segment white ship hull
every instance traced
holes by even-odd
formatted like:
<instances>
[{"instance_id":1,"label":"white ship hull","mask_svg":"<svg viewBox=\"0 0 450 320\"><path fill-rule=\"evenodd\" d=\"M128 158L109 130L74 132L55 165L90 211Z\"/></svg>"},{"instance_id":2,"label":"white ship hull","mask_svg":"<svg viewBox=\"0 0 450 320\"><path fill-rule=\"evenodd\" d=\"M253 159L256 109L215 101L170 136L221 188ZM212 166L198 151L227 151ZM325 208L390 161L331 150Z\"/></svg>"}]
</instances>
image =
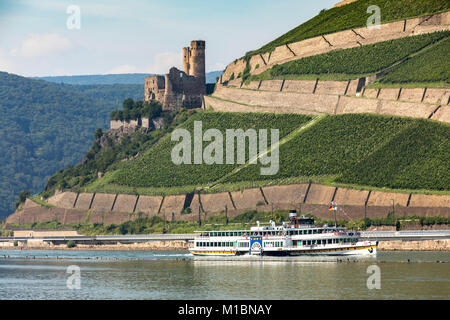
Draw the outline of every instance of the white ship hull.
<instances>
[{"instance_id":1,"label":"white ship hull","mask_svg":"<svg viewBox=\"0 0 450 320\"><path fill-rule=\"evenodd\" d=\"M322 256L352 256L356 255L367 256L375 256L377 253L377 242L366 242L359 245L343 247L312 247L303 249L291 248L286 248L283 250L279 250L275 251L267 250L258 253L247 251L247 252L231 250L215 250L211 251L191 249L190 253L197 256L226 256L249 255L278 256L311 256L315 255Z\"/></svg>"}]
</instances>

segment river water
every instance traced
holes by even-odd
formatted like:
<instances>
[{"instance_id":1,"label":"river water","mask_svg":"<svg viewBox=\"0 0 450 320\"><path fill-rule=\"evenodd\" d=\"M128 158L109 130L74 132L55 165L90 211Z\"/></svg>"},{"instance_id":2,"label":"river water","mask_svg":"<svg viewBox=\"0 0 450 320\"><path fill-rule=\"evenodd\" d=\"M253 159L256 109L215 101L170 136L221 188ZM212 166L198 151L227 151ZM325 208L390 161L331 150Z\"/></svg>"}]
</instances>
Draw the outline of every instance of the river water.
<instances>
[{"instance_id":1,"label":"river water","mask_svg":"<svg viewBox=\"0 0 450 320\"><path fill-rule=\"evenodd\" d=\"M450 299L450 252L379 252L377 257L352 259L331 257L324 258L304 257L280 258L220 258L192 257L187 252L112 251L0 250L0 299L185 299L192 300L219 299L403 299ZM73 266L80 273L67 273L68 266Z\"/></svg>"}]
</instances>

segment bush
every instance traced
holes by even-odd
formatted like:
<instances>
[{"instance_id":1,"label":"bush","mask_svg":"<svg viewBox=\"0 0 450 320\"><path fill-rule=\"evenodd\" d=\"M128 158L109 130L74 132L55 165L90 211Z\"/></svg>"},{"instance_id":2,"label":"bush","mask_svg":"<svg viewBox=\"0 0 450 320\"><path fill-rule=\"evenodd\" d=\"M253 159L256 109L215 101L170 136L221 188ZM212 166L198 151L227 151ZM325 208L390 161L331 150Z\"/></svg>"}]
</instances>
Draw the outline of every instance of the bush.
<instances>
[{"instance_id":1,"label":"bush","mask_svg":"<svg viewBox=\"0 0 450 320\"><path fill-rule=\"evenodd\" d=\"M75 241L71 240L69 240L66 244L67 248L72 248L76 247L76 245Z\"/></svg>"},{"instance_id":2,"label":"bush","mask_svg":"<svg viewBox=\"0 0 450 320\"><path fill-rule=\"evenodd\" d=\"M28 190L24 190L26 191L22 191L19 195L18 198L15 203L15 208L17 209L21 204L25 203L26 199L31 195L31 192Z\"/></svg>"}]
</instances>

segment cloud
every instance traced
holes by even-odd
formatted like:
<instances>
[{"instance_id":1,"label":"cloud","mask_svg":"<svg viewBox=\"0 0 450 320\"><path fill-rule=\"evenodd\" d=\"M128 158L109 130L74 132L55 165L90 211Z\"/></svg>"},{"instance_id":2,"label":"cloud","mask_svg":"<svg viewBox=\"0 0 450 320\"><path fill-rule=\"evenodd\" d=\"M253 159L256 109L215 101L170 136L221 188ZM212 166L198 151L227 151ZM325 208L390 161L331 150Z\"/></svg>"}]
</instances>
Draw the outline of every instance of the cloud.
<instances>
[{"instance_id":1,"label":"cloud","mask_svg":"<svg viewBox=\"0 0 450 320\"><path fill-rule=\"evenodd\" d=\"M107 72L109 74L116 74L133 73L138 73L139 71L135 66L126 64L117 67Z\"/></svg>"},{"instance_id":2,"label":"cloud","mask_svg":"<svg viewBox=\"0 0 450 320\"><path fill-rule=\"evenodd\" d=\"M30 34L27 39L24 40L19 48L15 48L11 50L11 56L32 57L43 56L58 52L64 51L72 47L71 42L66 38L58 34L54 33L48 33L44 34Z\"/></svg>"},{"instance_id":3,"label":"cloud","mask_svg":"<svg viewBox=\"0 0 450 320\"><path fill-rule=\"evenodd\" d=\"M150 73L159 74L164 74L168 73L170 68L176 66L174 67L180 68L182 58L181 54L170 52L162 52L155 55L153 59L153 63L146 68L146 72Z\"/></svg>"}]
</instances>

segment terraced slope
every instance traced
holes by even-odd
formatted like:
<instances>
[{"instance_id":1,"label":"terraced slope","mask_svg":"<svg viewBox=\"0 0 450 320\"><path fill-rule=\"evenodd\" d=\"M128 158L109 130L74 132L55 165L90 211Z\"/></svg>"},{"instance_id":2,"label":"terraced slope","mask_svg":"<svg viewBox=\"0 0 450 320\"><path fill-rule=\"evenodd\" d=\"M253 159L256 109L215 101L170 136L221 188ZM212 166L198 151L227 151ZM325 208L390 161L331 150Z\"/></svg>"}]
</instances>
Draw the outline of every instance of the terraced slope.
<instances>
[{"instance_id":1,"label":"terraced slope","mask_svg":"<svg viewBox=\"0 0 450 320\"><path fill-rule=\"evenodd\" d=\"M177 192L192 192L195 188L223 184L233 189L233 185L246 185L261 182L265 184L270 181L283 184L283 181L305 181L310 180L327 184L349 184L354 186L412 190L450 190L450 178L447 171L450 164L450 125L429 120L360 114L350 114L334 116L324 116L317 121L310 121L312 117L301 115L293 115L221 113L202 112L192 116L182 127L193 133L194 121L203 121L203 131L209 128L216 128L222 131L230 127L246 129L251 128L280 128L280 158L279 172L273 176L263 176L260 172L261 164L207 165L208 164L174 165L171 159L171 151L178 142L172 142L168 135L135 160L121 166L116 170L88 186L88 190L118 192L135 188L148 188L159 189L159 193L164 193L171 188ZM306 123L311 124L300 130Z\"/></svg>"},{"instance_id":2,"label":"terraced slope","mask_svg":"<svg viewBox=\"0 0 450 320\"><path fill-rule=\"evenodd\" d=\"M415 83L416 84L422 84L422 86L435 86L441 84L441 86L446 86L450 85L450 39L448 38L433 46L432 46L422 53L410 58L399 66L399 67L391 71L384 77L379 80L379 84L384 85L389 84L402 86Z\"/></svg>"},{"instance_id":3,"label":"terraced slope","mask_svg":"<svg viewBox=\"0 0 450 320\"><path fill-rule=\"evenodd\" d=\"M272 51L278 46L336 32L365 26L368 18L371 14L366 12L368 7L374 5L379 6L381 10L381 23L386 23L450 10L450 2L446 0L360 0L344 6L321 11L318 15L267 44L257 50L251 51L247 53L248 57L258 54Z\"/></svg>"},{"instance_id":4,"label":"terraced slope","mask_svg":"<svg viewBox=\"0 0 450 320\"><path fill-rule=\"evenodd\" d=\"M213 182L235 169L239 164L208 165L204 164L188 164L175 165L171 158L171 151L179 142L171 141L170 136L166 136L157 144L136 160L128 164L97 182L96 185L113 184L134 187L169 187L203 185ZM218 129L224 135L223 148L223 154L225 155L226 146L225 135L226 129L251 129L279 129L279 135L281 139L300 126L311 120L312 116L285 114L280 115L274 114L221 113L202 112L193 116L184 124L180 127L188 130L194 137L194 121L202 121L203 132L211 128ZM192 147L192 163L194 162L194 147ZM246 160L248 162L248 140L246 146L247 153ZM210 143L204 142L204 148Z\"/></svg>"},{"instance_id":5,"label":"terraced slope","mask_svg":"<svg viewBox=\"0 0 450 320\"><path fill-rule=\"evenodd\" d=\"M450 31L445 31L397 39L360 47L338 50L301 59L274 66L261 74L253 76L249 80L288 79L322 78L331 79L353 79L357 77L378 72L390 66L400 62L409 56L427 47L431 46L442 39L446 39L422 55L413 58L409 61L407 66L394 70L390 76L388 82L398 81L404 77L406 82L420 79L428 81L444 81L448 78L450 66L450 59L444 59L449 56L450 43L448 39Z\"/></svg>"},{"instance_id":6,"label":"terraced slope","mask_svg":"<svg viewBox=\"0 0 450 320\"><path fill-rule=\"evenodd\" d=\"M235 175L229 177L226 182L232 183L268 179L283 179L297 177L307 177L311 178L328 176L328 182L338 182L364 186L385 187L396 189L415 189L450 190L450 177L447 172L450 165L450 125L426 120L419 120L404 118L368 115L353 114L349 115L328 116L280 147L280 171L276 176L266 177L258 175L258 166L248 166Z\"/></svg>"}]
</instances>

